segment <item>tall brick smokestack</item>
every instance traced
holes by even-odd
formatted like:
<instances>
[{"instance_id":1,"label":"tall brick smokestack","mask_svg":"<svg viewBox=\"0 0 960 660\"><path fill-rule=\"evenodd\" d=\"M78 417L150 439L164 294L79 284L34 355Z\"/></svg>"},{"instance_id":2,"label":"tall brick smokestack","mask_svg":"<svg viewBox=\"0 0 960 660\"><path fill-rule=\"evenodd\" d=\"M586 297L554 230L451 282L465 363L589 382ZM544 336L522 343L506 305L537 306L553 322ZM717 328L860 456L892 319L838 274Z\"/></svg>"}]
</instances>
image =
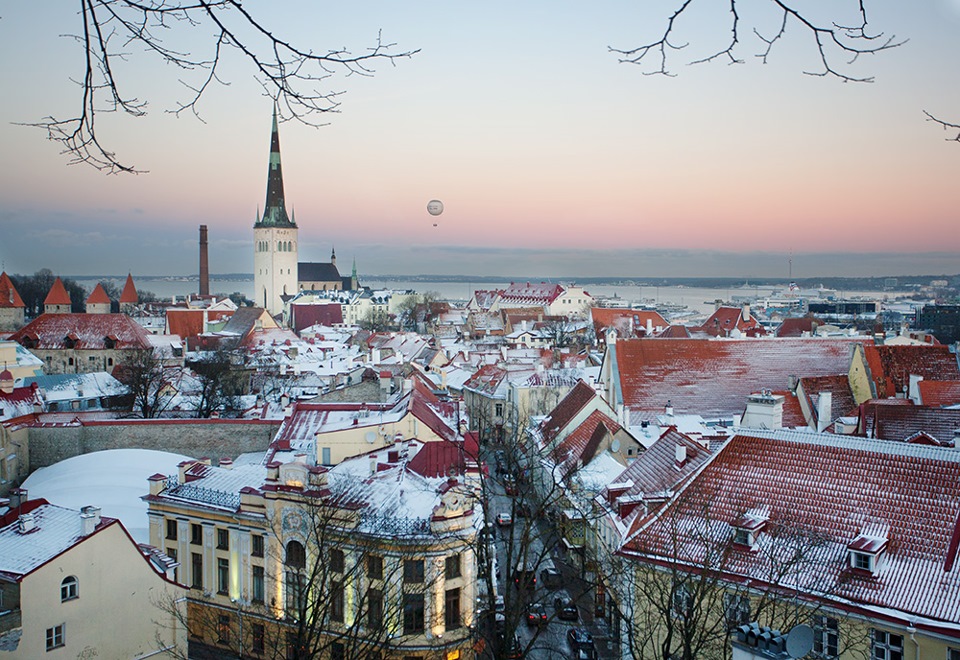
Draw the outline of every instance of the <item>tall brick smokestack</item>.
<instances>
[{"instance_id":1,"label":"tall brick smokestack","mask_svg":"<svg viewBox=\"0 0 960 660\"><path fill-rule=\"evenodd\" d=\"M201 224L199 230L200 234L199 245L200 250L199 259L199 295L209 295L209 276L208 253L207 226Z\"/></svg>"}]
</instances>

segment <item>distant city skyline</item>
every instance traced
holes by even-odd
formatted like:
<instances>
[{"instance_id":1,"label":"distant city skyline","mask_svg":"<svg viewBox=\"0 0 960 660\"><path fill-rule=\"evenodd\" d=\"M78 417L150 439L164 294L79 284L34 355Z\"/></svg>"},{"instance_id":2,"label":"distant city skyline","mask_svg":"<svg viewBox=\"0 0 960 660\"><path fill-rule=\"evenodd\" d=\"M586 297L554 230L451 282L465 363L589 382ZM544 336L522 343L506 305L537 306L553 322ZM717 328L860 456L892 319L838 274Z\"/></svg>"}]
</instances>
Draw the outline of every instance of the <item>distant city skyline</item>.
<instances>
[{"instance_id":1,"label":"distant city skyline","mask_svg":"<svg viewBox=\"0 0 960 660\"><path fill-rule=\"evenodd\" d=\"M317 130L290 121L280 126L287 205L300 227L300 260L325 261L335 247L341 272L348 272L355 257L360 276L419 274L536 277L788 277L791 254L793 277L945 274L960 273L959 188L956 184L960 145L923 117L923 110L960 123L960 90L953 65L960 57L960 2L939 0L909 6L890 0L867 1L872 29L909 40L899 48L857 61L854 72L877 78L871 85L803 75L818 65L800 31L792 29L765 66L752 56L760 45L747 40L743 65L674 65L675 77L645 76L640 68L620 63L606 48L639 45L669 14L669 8L639 7L625 0L587 10L573 2L515 4L496 1L479 6L420 1L411 8L377 0L360 12L350 5L323 8L295 0L270 10L270 25L318 49L343 46L360 51L382 30L385 40L422 52L365 78L332 79L331 88L344 90L342 111ZM164 113L180 95L175 75L135 52L130 92L151 100L150 114L141 120L102 114L99 124L123 158L150 172L139 176L110 176L68 162L37 130L13 124L74 111L78 55L74 42L58 37L76 30L76 14L65 4L12 3L0 22L7 53L35 53L4 73L10 93L0 100L0 125L5 175L0 182L0 259L6 272L27 274L45 266L63 274L196 274L198 226L209 226L211 273L252 273L252 225L264 202L271 105L237 60L229 64L230 87L213 87L199 109L206 123ZM719 38L707 20L689 29L692 47ZM426 213L426 203L436 197L446 208L437 219Z\"/></svg>"}]
</instances>

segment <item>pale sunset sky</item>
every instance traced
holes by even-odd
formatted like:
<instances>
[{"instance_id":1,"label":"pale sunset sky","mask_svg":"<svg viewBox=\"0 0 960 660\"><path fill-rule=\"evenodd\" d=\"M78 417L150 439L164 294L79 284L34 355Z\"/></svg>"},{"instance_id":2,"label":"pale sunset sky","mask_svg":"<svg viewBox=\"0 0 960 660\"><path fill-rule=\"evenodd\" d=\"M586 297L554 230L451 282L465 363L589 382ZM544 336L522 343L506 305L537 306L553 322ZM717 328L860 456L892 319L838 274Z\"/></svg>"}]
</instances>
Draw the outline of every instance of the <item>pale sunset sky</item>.
<instances>
[{"instance_id":1,"label":"pale sunset sky","mask_svg":"<svg viewBox=\"0 0 960 660\"><path fill-rule=\"evenodd\" d=\"M377 65L374 77L334 76L320 84L343 93L340 110L318 129L287 121L280 128L287 208L300 226L300 260L325 262L334 246L343 272L355 256L360 274L452 274L530 277L784 276L792 255L794 277L960 273L960 143L924 117L923 110L960 124L960 0L865 0L871 30L907 42L898 48L835 66L855 76L874 76L875 82L863 85L803 73L821 70L809 35L792 23L765 65L753 26L771 29L768 1L741 0L741 64L687 64L727 36L718 1L694 3L681 33L690 46L671 55L672 77L643 75L656 66L623 64L607 46L630 48L653 38L679 2L411 1L326 2L287 0L244 5L270 27L305 48L364 50L379 32L399 50L421 50L411 58ZM149 173L111 176L69 162L40 130L15 124L77 112L83 52L65 35L80 30L76 3L60 0L4 2L0 23L4 87L0 107L3 176L0 180L0 259L9 273L31 273L44 266L63 274L196 274L198 225L209 226L211 272L252 272L252 223L264 204L272 102L254 80L250 64L231 51L223 73L231 85L212 87L200 103L201 120L165 113L186 96L176 70L133 48L118 78L129 94L150 102L146 118L99 114L98 129L119 158ZM444 214L435 220L424 209L431 198L444 201ZM823 0L823 7L856 7L856 1ZM185 41L203 48L205 30ZM843 8L820 14L845 19Z\"/></svg>"}]
</instances>

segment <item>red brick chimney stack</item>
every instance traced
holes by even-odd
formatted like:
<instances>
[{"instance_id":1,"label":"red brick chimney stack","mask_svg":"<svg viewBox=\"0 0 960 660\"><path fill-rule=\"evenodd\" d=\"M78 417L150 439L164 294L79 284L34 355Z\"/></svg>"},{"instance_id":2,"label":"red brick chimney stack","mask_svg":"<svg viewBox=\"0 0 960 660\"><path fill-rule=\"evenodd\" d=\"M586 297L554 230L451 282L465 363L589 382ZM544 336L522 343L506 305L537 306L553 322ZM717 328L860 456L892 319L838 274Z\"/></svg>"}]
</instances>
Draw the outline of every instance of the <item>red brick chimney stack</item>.
<instances>
[{"instance_id":1,"label":"red brick chimney stack","mask_svg":"<svg viewBox=\"0 0 960 660\"><path fill-rule=\"evenodd\" d=\"M207 225L200 225L200 240L199 245L200 249L199 262L199 295L209 295L209 276L208 253Z\"/></svg>"}]
</instances>

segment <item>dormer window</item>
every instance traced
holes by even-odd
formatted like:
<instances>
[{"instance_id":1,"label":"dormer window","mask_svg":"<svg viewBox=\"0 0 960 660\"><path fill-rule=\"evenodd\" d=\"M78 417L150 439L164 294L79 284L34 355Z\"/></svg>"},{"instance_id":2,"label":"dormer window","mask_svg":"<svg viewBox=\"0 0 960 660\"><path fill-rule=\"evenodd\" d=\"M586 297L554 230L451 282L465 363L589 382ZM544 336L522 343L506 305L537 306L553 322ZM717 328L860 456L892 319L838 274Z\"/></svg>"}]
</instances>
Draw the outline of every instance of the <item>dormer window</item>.
<instances>
[{"instance_id":1,"label":"dormer window","mask_svg":"<svg viewBox=\"0 0 960 660\"><path fill-rule=\"evenodd\" d=\"M869 533L862 531L848 546L849 566L855 570L875 574L878 567L878 560L887 547L888 541L885 533Z\"/></svg>"},{"instance_id":2,"label":"dormer window","mask_svg":"<svg viewBox=\"0 0 960 660\"><path fill-rule=\"evenodd\" d=\"M759 537L767 522L767 516L766 511L754 510L747 513L739 519L734 522L733 526L734 530L733 543L750 549L754 549L758 541Z\"/></svg>"}]
</instances>

